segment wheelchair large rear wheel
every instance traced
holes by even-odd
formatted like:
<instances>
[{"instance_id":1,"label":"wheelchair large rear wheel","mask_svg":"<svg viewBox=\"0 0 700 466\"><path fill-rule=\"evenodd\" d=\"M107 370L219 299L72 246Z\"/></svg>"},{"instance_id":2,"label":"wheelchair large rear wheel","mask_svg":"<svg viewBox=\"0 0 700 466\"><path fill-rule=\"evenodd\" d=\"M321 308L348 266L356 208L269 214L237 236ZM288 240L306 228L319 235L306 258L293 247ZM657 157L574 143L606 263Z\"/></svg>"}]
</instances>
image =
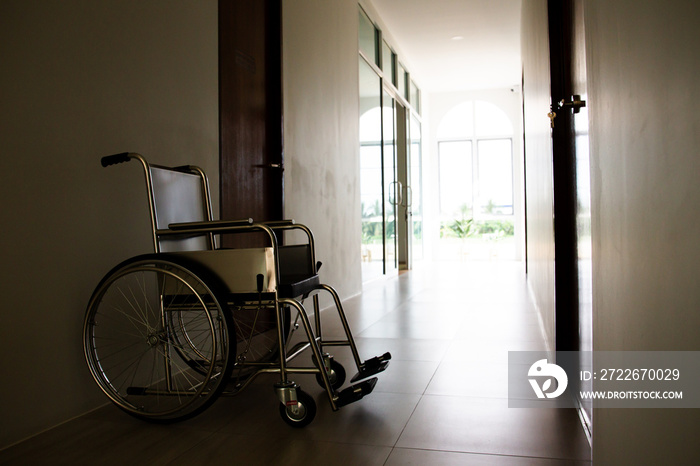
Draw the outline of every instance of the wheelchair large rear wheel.
<instances>
[{"instance_id":1,"label":"wheelchair large rear wheel","mask_svg":"<svg viewBox=\"0 0 700 466\"><path fill-rule=\"evenodd\" d=\"M116 267L99 284L90 301L84 323L84 350L89 369L101 390L119 407L133 416L156 422L172 422L195 416L212 404L225 387L234 364L232 355L236 346L231 317L209 277L175 257L157 254L134 258Z\"/></svg>"}]
</instances>

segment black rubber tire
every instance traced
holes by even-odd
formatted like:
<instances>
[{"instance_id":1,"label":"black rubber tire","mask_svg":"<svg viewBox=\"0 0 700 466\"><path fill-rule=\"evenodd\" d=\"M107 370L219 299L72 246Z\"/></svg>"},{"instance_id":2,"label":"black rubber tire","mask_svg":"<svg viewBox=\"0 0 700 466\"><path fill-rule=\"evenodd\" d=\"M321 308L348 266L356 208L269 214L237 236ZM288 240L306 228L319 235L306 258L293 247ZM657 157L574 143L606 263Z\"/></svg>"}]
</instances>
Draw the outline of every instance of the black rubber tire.
<instances>
[{"instance_id":1,"label":"black rubber tire","mask_svg":"<svg viewBox=\"0 0 700 466\"><path fill-rule=\"evenodd\" d=\"M86 362L99 387L117 406L132 416L152 422L169 423L191 418L202 412L214 402L226 385L234 364L233 351L236 345L232 319L218 281L201 266L171 254L151 254L135 257L123 262L109 272L95 290L88 306L84 326L84 342ZM176 390L183 395L162 396L158 394L167 390L161 381L164 376L150 360L162 356L170 367ZM177 325L169 319L172 315L186 315L184 327L181 318ZM167 305L164 316L158 317L158 295L163 306ZM113 359L122 353L126 363L134 361L128 367ZM195 371L186 376L188 366ZM124 349L120 353L111 349L115 347ZM149 366L154 376L147 376ZM176 357L166 355L171 350Z\"/></svg>"},{"instance_id":2,"label":"black rubber tire","mask_svg":"<svg viewBox=\"0 0 700 466\"><path fill-rule=\"evenodd\" d=\"M346 372L344 368L340 363L333 359L331 361L329 379L331 386L332 390L338 390L344 383L346 379ZM325 390L325 384L323 378L321 374L316 374L316 380L320 387Z\"/></svg>"},{"instance_id":3,"label":"black rubber tire","mask_svg":"<svg viewBox=\"0 0 700 466\"><path fill-rule=\"evenodd\" d=\"M302 428L310 424L314 420L316 413L316 404L314 399L310 395L298 388L296 389L299 413L293 413L291 409L286 406L282 403L279 404L280 415L285 422L292 427L297 428Z\"/></svg>"}]
</instances>

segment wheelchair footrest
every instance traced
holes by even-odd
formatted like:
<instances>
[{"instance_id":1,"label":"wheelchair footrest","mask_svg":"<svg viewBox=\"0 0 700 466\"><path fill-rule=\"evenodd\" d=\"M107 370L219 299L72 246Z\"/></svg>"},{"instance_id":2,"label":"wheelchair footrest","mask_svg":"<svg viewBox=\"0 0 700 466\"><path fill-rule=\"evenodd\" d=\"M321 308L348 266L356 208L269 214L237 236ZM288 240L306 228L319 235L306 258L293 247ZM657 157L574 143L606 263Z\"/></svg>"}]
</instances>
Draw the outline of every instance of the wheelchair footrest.
<instances>
[{"instance_id":1,"label":"wheelchair footrest","mask_svg":"<svg viewBox=\"0 0 700 466\"><path fill-rule=\"evenodd\" d=\"M364 362L360 371L351 379L351 383L370 377L383 371L388 367L391 355L388 351L382 355L372 358Z\"/></svg>"},{"instance_id":2,"label":"wheelchair footrest","mask_svg":"<svg viewBox=\"0 0 700 466\"><path fill-rule=\"evenodd\" d=\"M378 380L379 379L375 377L354 385L343 390L338 394L338 398L335 403L338 408L357 401L372 392Z\"/></svg>"}]
</instances>

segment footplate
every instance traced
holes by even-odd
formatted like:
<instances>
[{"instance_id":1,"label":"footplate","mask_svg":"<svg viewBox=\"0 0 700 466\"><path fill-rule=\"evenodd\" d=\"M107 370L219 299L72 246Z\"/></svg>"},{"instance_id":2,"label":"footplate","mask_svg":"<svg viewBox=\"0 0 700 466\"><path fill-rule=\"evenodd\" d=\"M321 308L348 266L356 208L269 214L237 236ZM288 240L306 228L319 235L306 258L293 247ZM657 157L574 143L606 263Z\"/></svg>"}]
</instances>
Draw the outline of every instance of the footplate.
<instances>
[{"instance_id":1,"label":"footplate","mask_svg":"<svg viewBox=\"0 0 700 466\"><path fill-rule=\"evenodd\" d=\"M366 361L362 364L362 369L351 379L351 383L370 377L383 371L388 367L391 355L388 351L382 355L372 358Z\"/></svg>"},{"instance_id":2,"label":"footplate","mask_svg":"<svg viewBox=\"0 0 700 466\"><path fill-rule=\"evenodd\" d=\"M343 390L338 394L338 398L335 402L336 407L340 408L341 407L357 401L372 392L379 378L375 377L347 388Z\"/></svg>"}]
</instances>

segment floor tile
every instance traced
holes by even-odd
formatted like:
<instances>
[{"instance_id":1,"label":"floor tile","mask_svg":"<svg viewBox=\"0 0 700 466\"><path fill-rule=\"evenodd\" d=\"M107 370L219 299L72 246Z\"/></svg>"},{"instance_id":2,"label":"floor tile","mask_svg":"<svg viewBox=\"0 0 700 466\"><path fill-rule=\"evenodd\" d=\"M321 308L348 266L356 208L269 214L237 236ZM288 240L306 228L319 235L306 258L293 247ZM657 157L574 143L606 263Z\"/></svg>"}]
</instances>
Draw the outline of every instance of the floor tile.
<instances>
[{"instance_id":1,"label":"floor tile","mask_svg":"<svg viewBox=\"0 0 700 466\"><path fill-rule=\"evenodd\" d=\"M499 364L508 364L508 351L546 351L546 346L543 341L522 341L514 342L510 341L453 339L450 344L442 359L444 361L459 361L468 363Z\"/></svg>"},{"instance_id":2,"label":"floor tile","mask_svg":"<svg viewBox=\"0 0 700 466\"><path fill-rule=\"evenodd\" d=\"M304 440L285 438L272 438L262 435L220 434L213 435L172 461L169 465L207 466L219 464L272 465L319 465L323 464L344 465L383 465L391 451L391 447L384 447L325 442L313 442Z\"/></svg>"},{"instance_id":3,"label":"floor tile","mask_svg":"<svg viewBox=\"0 0 700 466\"><path fill-rule=\"evenodd\" d=\"M405 322L380 321L371 326L357 335L366 338L393 338L450 340L455 337L459 329L454 326L447 326L443 323L438 321L417 323Z\"/></svg>"},{"instance_id":4,"label":"floor tile","mask_svg":"<svg viewBox=\"0 0 700 466\"><path fill-rule=\"evenodd\" d=\"M388 351L392 356L392 360L419 361L440 361L446 354L451 343L449 340L411 339L379 338L371 338L357 337L356 341L360 355L364 358L372 357L383 354Z\"/></svg>"},{"instance_id":5,"label":"floor tile","mask_svg":"<svg viewBox=\"0 0 700 466\"><path fill-rule=\"evenodd\" d=\"M392 359L387 369L377 375L379 380L374 392L400 393L413 394L423 394L434 376L439 364L437 361L409 361L397 359ZM353 360L350 354L344 354L340 356L336 355L335 360L342 364L347 372L347 379L346 386L349 386L350 380L357 371Z\"/></svg>"},{"instance_id":6,"label":"floor tile","mask_svg":"<svg viewBox=\"0 0 700 466\"><path fill-rule=\"evenodd\" d=\"M230 433L259 435L263 434L272 438L288 438L309 441L319 441L381 446L394 446L420 399L418 394L401 394L376 391L357 402L343 407L337 411L332 411L326 394L310 381L301 387L315 398L317 409L316 418L310 425L302 429L292 429L284 423L279 414L279 402L271 388L250 393L242 393L239 398L227 399L221 406L223 416L229 413L234 421L222 428L218 433Z\"/></svg>"},{"instance_id":7,"label":"floor tile","mask_svg":"<svg viewBox=\"0 0 700 466\"><path fill-rule=\"evenodd\" d=\"M397 447L502 455L541 457L561 459L588 460L591 452L575 410L559 409L516 409L507 407L507 400L424 395L420 403L398 442Z\"/></svg>"},{"instance_id":8,"label":"floor tile","mask_svg":"<svg viewBox=\"0 0 700 466\"><path fill-rule=\"evenodd\" d=\"M508 366L501 364L469 364L459 361L443 361L440 365L425 392L428 395L444 395L463 396L483 398L508 398Z\"/></svg>"},{"instance_id":9,"label":"floor tile","mask_svg":"<svg viewBox=\"0 0 700 466\"><path fill-rule=\"evenodd\" d=\"M591 462L583 461L559 460L554 459L496 455L487 455L441 451L395 448L389 457L386 466L430 465L435 466L462 466L466 465L473 466L588 466Z\"/></svg>"},{"instance_id":10,"label":"floor tile","mask_svg":"<svg viewBox=\"0 0 700 466\"><path fill-rule=\"evenodd\" d=\"M494 320L488 321L483 319L473 320L467 319L462 322L455 336L456 339L464 339L479 342L485 341L514 342L520 342L524 341L535 342L541 342L543 338L540 328L539 323L511 323L506 321Z\"/></svg>"},{"instance_id":11,"label":"floor tile","mask_svg":"<svg viewBox=\"0 0 700 466\"><path fill-rule=\"evenodd\" d=\"M152 424L139 421L129 422L113 422L82 418L78 418L8 449L0 451L0 465L86 465L90 464L111 465L159 465L166 464L211 435L211 432L178 428L167 425Z\"/></svg>"}]
</instances>

